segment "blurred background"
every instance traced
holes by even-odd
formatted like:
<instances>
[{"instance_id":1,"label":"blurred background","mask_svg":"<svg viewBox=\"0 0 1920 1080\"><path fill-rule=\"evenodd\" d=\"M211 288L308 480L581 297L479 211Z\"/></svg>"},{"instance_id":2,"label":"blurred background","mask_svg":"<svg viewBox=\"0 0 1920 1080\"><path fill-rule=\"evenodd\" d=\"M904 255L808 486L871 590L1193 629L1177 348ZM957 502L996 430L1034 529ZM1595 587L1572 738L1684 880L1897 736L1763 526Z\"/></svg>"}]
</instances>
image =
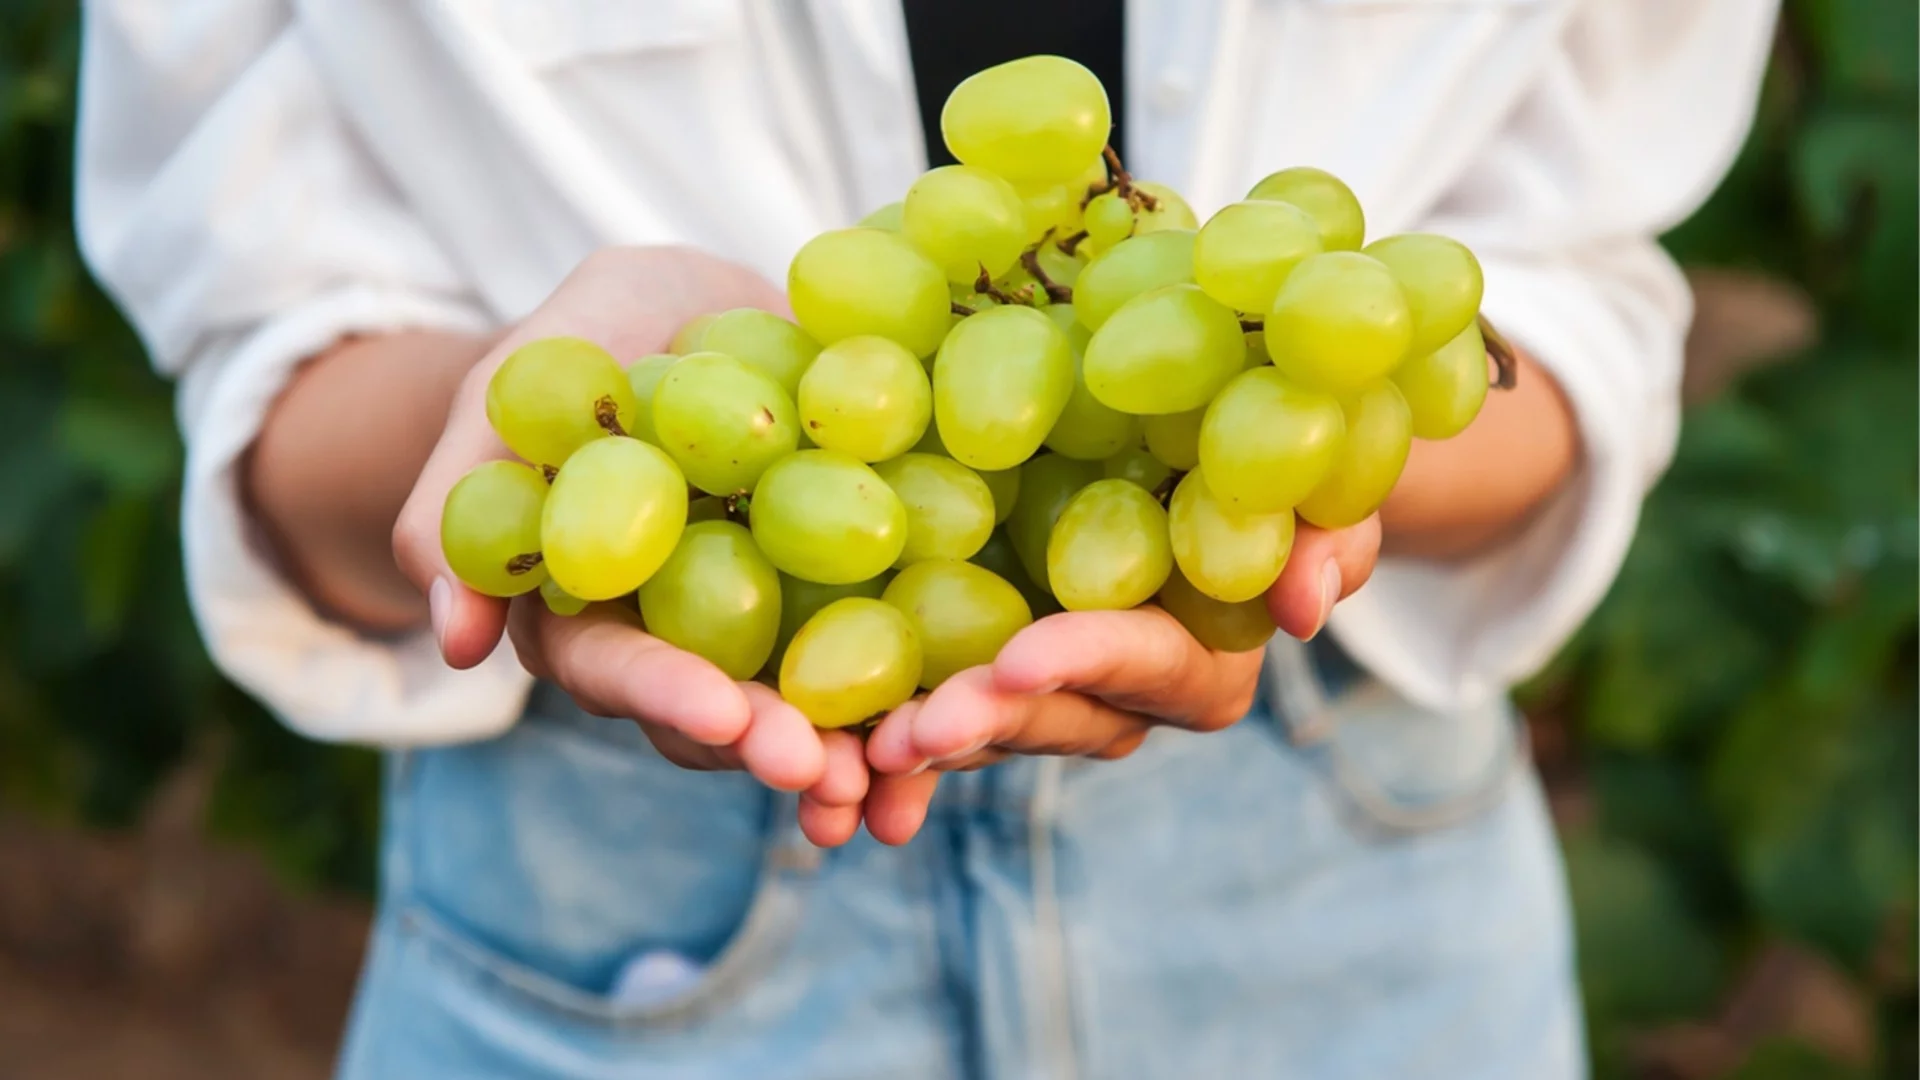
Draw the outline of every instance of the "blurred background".
<instances>
[{"instance_id":1,"label":"blurred background","mask_svg":"<svg viewBox=\"0 0 1920 1080\"><path fill-rule=\"evenodd\" d=\"M1521 693L1568 851L1596 1071L1601 1078L1809 1080L1915 1076L1916 758L1917 457L1916 56L1920 25L1913 0L1789 0L1757 124L1733 172L1705 208L1666 239L1695 281L1701 311L1689 348L1688 417L1676 463L1649 503L1629 562L1604 606L1560 657ZM296 740L218 675L201 650L182 591L176 515L180 462L170 394L76 255L69 214L77 18L71 0L0 2L0 1059L9 1078L325 1076L365 936L377 812L374 756Z\"/></svg>"}]
</instances>

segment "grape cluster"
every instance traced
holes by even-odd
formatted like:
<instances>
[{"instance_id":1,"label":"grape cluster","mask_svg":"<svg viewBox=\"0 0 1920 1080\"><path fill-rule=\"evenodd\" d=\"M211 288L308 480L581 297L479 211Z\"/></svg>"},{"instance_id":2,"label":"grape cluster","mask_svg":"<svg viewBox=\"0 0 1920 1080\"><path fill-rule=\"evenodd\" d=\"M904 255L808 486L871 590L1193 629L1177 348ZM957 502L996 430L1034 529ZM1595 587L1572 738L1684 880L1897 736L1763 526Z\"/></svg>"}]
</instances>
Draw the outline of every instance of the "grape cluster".
<instances>
[{"instance_id":1,"label":"grape cluster","mask_svg":"<svg viewBox=\"0 0 1920 1080\"><path fill-rule=\"evenodd\" d=\"M1419 233L1364 242L1362 208L1341 180L1311 167L1277 171L1203 225L1173 189L1131 178L1107 145L1111 118L1105 90L1089 70L1062 58L1039 55L978 72L955 89L942 112L943 135L960 164L932 170L858 226L816 236L794 256L786 283L797 325L760 310L734 310L691 321L663 354L622 365L592 342L562 338L526 344L499 367L487 391L488 420L521 462L491 461L462 478L447 498L441 539L452 570L473 589L500 598L536 591L562 616L599 601L635 602L648 631L742 679L764 677L820 727L857 725L993 655L1034 617L1062 610L1127 609L1155 600L1210 648L1238 651L1260 647L1274 631L1261 598L1287 562L1298 520L1337 529L1371 516L1396 484L1414 438L1448 439L1474 419L1489 386L1479 264L1461 243Z\"/></svg>"}]
</instances>

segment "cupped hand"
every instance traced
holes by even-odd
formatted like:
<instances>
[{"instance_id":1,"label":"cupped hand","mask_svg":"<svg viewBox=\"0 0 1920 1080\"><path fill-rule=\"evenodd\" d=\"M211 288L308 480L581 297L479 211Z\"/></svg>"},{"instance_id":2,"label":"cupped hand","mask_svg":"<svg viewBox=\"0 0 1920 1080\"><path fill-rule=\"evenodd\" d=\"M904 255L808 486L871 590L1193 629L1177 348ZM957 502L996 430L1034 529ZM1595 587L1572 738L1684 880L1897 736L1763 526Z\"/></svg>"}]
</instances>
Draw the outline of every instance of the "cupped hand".
<instances>
[{"instance_id":1,"label":"cupped hand","mask_svg":"<svg viewBox=\"0 0 1920 1080\"><path fill-rule=\"evenodd\" d=\"M526 670L559 686L591 714L636 720L665 757L689 769L744 769L777 790L800 791L809 806L857 809L867 789L868 771L858 739L849 733L821 733L765 686L733 681L711 663L647 635L626 605L602 603L571 619L551 615L536 594L507 602L469 590L451 573L440 548L439 525L446 494L460 477L482 461L511 457L485 419L486 386L496 368L520 345L549 336L576 336L595 341L624 363L663 350L681 325L696 315L746 306L785 313L785 300L771 284L743 267L690 250L667 248L607 249L588 258L533 312L513 328L467 375L452 404L445 428L394 527L393 548L398 566L429 598L434 636L447 663L457 668L474 667L494 651L511 622L513 645Z\"/></svg>"},{"instance_id":2,"label":"cupped hand","mask_svg":"<svg viewBox=\"0 0 1920 1080\"><path fill-rule=\"evenodd\" d=\"M1158 607L1126 611L1065 613L1041 619L1014 636L991 664L957 673L926 697L903 705L878 724L867 741L866 757L876 771L862 807L815 812L819 832L828 836L850 835L863 815L870 833L884 843L903 844L921 828L941 773L980 767L1013 754L1073 755L1115 760L1135 751L1155 725L1210 733L1231 725L1247 712L1255 696L1263 649L1231 654L1207 649ZM1380 534L1377 517L1334 532L1301 525L1287 566L1265 597L1278 628L1305 641L1321 631L1334 605L1366 582L1378 557Z\"/></svg>"}]
</instances>

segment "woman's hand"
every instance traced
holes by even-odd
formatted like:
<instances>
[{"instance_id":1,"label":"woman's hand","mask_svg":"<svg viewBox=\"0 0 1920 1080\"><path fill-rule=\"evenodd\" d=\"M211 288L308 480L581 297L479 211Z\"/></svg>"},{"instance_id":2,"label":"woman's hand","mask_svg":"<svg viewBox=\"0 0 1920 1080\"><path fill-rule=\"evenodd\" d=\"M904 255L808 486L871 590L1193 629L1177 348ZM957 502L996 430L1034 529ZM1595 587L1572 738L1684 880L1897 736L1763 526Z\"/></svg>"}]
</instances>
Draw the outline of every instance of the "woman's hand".
<instances>
[{"instance_id":1,"label":"woman's hand","mask_svg":"<svg viewBox=\"0 0 1920 1080\"><path fill-rule=\"evenodd\" d=\"M508 354L525 342L562 334L592 339L624 361L664 350L678 327L697 314L749 306L784 312L784 299L774 287L744 268L691 250L610 249L590 257L544 302L468 372L454 396L447 423L392 528L392 553L407 579L428 597L432 630L448 664L468 669L492 653L507 628L522 663L530 672L563 688L590 714L636 720L663 755L688 768L746 770L773 788L803 792L809 806L857 810L867 788L868 770L858 738L847 732L818 732L799 712L762 685L735 682L710 663L647 635L624 605L600 604L573 618L554 617L535 594L509 602L468 590L448 569L439 540L439 522L448 490L479 462L510 456L486 421L484 402L488 380Z\"/></svg>"}]
</instances>

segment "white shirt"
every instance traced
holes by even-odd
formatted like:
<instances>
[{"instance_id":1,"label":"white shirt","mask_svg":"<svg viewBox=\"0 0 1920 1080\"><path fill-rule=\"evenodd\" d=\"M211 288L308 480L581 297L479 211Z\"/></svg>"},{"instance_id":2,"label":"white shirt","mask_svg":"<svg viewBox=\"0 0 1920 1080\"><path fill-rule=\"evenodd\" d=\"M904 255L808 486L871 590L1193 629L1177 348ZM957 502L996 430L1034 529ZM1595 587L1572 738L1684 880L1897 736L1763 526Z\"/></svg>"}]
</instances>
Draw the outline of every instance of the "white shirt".
<instances>
[{"instance_id":1,"label":"white shirt","mask_svg":"<svg viewBox=\"0 0 1920 1080\"><path fill-rule=\"evenodd\" d=\"M588 253L607 244L692 244L748 264L778 282L799 244L900 196L926 163L902 14L890 0L96 0L86 5L77 217L85 255L140 331L159 370L176 378L188 457L183 516L188 588L216 662L299 731L325 739L414 744L488 737L515 721L529 683L507 647L470 673L447 670L426 634L379 641L323 619L263 558L237 500L235 464L295 366L343 335L408 328L493 329L529 312ZM1545 661L1599 601L1623 560L1642 498L1672 453L1689 292L1653 237L1685 217L1715 186L1747 130L1776 12L1772 0L1135 0L1126 13L1130 170L1179 188L1203 217L1284 165L1317 164L1347 179L1366 206L1369 236L1423 228L1462 238L1484 261L1487 315L1552 371L1576 409L1585 450L1577 475L1521 536L1461 564L1385 560L1369 585L1335 612L1331 632L1369 670L1414 701L1442 710L1483 702Z\"/></svg>"}]
</instances>

